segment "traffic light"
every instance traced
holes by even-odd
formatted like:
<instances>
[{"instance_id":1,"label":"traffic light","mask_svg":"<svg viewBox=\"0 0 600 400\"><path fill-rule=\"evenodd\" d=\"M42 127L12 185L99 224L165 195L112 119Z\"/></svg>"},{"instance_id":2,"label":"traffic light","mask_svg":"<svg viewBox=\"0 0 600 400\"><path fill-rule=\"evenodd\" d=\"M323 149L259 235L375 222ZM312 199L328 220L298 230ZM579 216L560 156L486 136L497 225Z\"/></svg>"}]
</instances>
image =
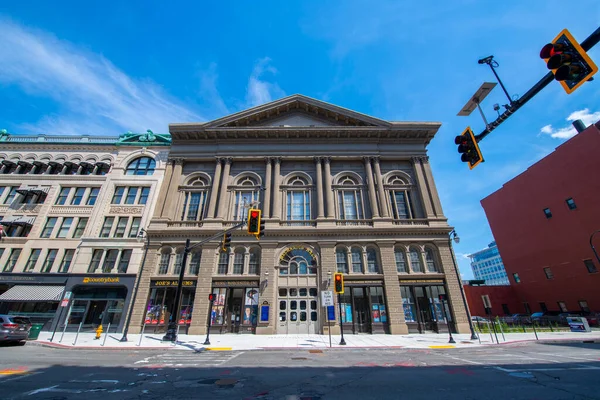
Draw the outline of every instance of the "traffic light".
<instances>
[{"instance_id":1,"label":"traffic light","mask_svg":"<svg viewBox=\"0 0 600 400\"><path fill-rule=\"evenodd\" d=\"M214 302L215 298L215 295L211 293L212 294L209 294L208 298L210 302Z\"/></svg>"},{"instance_id":2,"label":"traffic light","mask_svg":"<svg viewBox=\"0 0 600 400\"><path fill-rule=\"evenodd\" d=\"M460 136L455 136L455 144L458 145L458 152L461 153L461 162L467 162L471 170L480 163L484 161L480 150L473 132L470 127L467 127Z\"/></svg>"},{"instance_id":3,"label":"traffic light","mask_svg":"<svg viewBox=\"0 0 600 400\"><path fill-rule=\"evenodd\" d=\"M598 68L576 40L566 28L551 42L545 45L540 52L540 58L544 59L547 63L547 68L551 70L554 74L555 80L560 82L567 94L571 93L588 80L598 71Z\"/></svg>"},{"instance_id":4,"label":"traffic light","mask_svg":"<svg viewBox=\"0 0 600 400\"><path fill-rule=\"evenodd\" d=\"M344 288L343 273L335 273L334 276L334 290L336 294L343 294L344 292Z\"/></svg>"},{"instance_id":5,"label":"traffic light","mask_svg":"<svg viewBox=\"0 0 600 400\"><path fill-rule=\"evenodd\" d=\"M231 245L231 232L230 234L229 232L224 234L222 242L222 249L224 252L228 250L226 249L229 249Z\"/></svg>"},{"instance_id":6,"label":"traffic light","mask_svg":"<svg viewBox=\"0 0 600 400\"><path fill-rule=\"evenodd\" d=\"M254 235L258 238L261 232L261 211L258 209L250 209L248 215L248 227L247 232Z\"/></svg>"}]
</instances>

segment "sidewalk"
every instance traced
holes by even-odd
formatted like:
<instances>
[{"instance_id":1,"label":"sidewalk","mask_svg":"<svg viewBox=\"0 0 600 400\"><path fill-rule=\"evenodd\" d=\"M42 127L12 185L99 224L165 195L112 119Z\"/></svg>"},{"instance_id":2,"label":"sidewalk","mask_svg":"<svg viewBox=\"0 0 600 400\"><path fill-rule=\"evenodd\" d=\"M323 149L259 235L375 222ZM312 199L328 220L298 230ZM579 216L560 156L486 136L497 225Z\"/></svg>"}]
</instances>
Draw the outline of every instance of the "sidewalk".
<instances>
[{"instance_id":1,"label":"sidewalk","mask_svg":"<svg viewBox=\"0 0 600 400\"><path fill-rule=\"evenodd\" d=\"M121 334L117 333L103 334L100 340L94 340L95 333L80 333L75 344L75 333L66 333L61 343L61 333L57 333L51 343L51 332L41 332L39 339L29 343L46 346L75 349L105 349L153 350L168 349L201 351L206 350L244 350L323 349L329 348L329 335L274 335L214 334L210 336L210 345L203 345L206 337L195 335L180 335L176 344L161 341L163 335L153 334L144 334L140 344L140 334L128 334L128 342L120 342ZM447 334L378 335L350 335L344 335L346 346L339 346L340 335L331 335L332 348L367 348L371 349L396 348L425 349L443 349L487 346L496 344L488 334L481 334L480 339L472 341L469 334L453 334L456 344L449 344ZM538 333L539 339L545 341L600 341L600 330L587 333L558 332L554 333ZM503 336L498 334L500 345L528 341L535 341L534 333L510 333Z\"/></svg>"}]
</instances>

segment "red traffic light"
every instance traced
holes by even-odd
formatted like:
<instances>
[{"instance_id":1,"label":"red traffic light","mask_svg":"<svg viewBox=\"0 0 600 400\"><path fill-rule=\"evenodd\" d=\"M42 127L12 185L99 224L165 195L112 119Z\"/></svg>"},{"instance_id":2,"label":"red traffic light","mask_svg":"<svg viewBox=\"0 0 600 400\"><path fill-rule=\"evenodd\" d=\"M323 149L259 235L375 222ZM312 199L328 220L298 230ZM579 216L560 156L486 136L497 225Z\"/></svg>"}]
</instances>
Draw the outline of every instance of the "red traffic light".
<instances>
[{"instance_id":1,"label":"red traffic light","mask_svg":"<svg viewBox=\"0 0 600 400\"><path fill-rule=\"evenodd\" d=\"M251 215L251 218L257 218L259 215L258 211L252 211L250 215Z\"/></svg>"},{"instance_id":2,"label":"red traffic light","mask_svg":"<svg viewBox=\"0 0 600 400\"><path fill-rule=\"evenodd\" d=\"M547 59L564 51L567 48L561 43L548 43L541 49L540 54L540 58L545 59Z\"/></svg>"},{"instance_id":3,"label":"red traffic light","mask_svg":"<svg viewBox=\"0 0 600 400\"><path fill-rule=\"evenodd\" d=\"M210 302L213 302L215 299L215 295L213 294L209 294L208 298Z\"/></svg>"},{"instance_id":4,"label":"red traffic light","mask_svg":"<svg viewBox=\"0 0 600 400\"><path fill-rule=\"evenodd\" d=\"M336 281L341 281L342 278L341 275L336 275L335 278Z\"/></svg>"}]
</instances>

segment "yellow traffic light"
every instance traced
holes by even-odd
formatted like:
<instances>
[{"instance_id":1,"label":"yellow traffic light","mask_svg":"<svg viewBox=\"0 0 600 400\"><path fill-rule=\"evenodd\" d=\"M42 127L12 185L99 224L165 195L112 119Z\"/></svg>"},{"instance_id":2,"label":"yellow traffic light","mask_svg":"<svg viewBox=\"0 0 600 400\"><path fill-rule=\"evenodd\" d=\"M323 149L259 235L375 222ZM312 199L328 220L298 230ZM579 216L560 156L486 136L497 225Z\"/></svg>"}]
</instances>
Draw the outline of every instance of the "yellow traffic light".
<instances>
[{"instance_id":1,"label":"yellow traffic light","mask_svg":"<svg viewBox=\"0 0 600 400\"><path fill-rule=\"evenodd\" d=\"M471 170L484 160L474 134L471 128L467 127L460 135L455 137L455 142L458 146L458 152L461 153L461 162L467 162Z\"/></svg>"},{"instance_id":2,"label":"yellow traffic light","mask_svg":"<svg viewBox=\"0 0 600 400\"><path fill-rule=\"evenodd\" d=\"M260 235L261 219L261 211L258 209L250 209L248 213L248 226L247 230L248 234L259 235Z\"/></svg>"}]
</instances>

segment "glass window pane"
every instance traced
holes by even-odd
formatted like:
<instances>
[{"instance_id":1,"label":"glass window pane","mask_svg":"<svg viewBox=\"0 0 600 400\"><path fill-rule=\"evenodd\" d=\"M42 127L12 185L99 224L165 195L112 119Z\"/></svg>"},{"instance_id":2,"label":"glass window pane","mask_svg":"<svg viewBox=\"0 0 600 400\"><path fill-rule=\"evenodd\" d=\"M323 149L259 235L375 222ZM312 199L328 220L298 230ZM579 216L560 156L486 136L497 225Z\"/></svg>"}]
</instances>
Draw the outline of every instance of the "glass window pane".
<instances>
[{"instance_id":1,"label":"glass window pane","mask_svg":"<svg viewBox=\"0 0 600 400\"><path fill-rule=\"evenodd\" d=\"M314 297L318 295L318 292L316 288L310 288L309 290L310 296L313 296Z\"/></svg>"},{"instance_id":2,"label":"glass window pane","mask_svg":"<svg viewBox=\"0 0 600 400\"><path fill-rule=\"evenodd\" d=\"M279 291L279 296L284 297L288 296L287 295L287 289L285 288L280 288Z\"/></svg>"},{"instance_id":3,"label":"glass window pane","mask_svg":"<svg viewBox=\"0 0 600 400\"><path fill-rule=\"evenodd\" d=\"M297 294L297 289L295 288L290 288L289 291L289 296L291 297L295 297L299 294Z\"/></svg>"},{"instance_id":4,"label":"glass window pane","mask_svg":"<svg viewBox=\"0 0 600 400\"><path fill-rule=\"evenodd\" d=\"M279 319L281 322L285 322L287 320L286 316L286 312L284 311L285 312L280 312L279 315L280 316Z\"/></svg>"},{"instance_id":5,"label":"glass window pane","mask_svg":"<svg viewBox=\"0 0 600 400\"><path fill-rule=\"evenodd\" d=\"M305 300L301 300L300 303L300 309L302 310L306 310L307 308L307 302Z\"/></svg>"},{"instance_id":6,"label":"glass window pane","mask_svg":"<svg viewBox=\"0 0 600 400\"><path fill-rule=\"evenodd\" d=\"M301 312L300 313L300 321L304 322L305 321L307 320L307 312L303 311Z\"/></svg>"},{"instance_id":7,"label":"glass window pane","mask_svg":"<svg viewBox=\"0 0 600 400\"><path fill-rule=\"evenodd\" d=\"M290 320L293 321L297 321L297 312L293 311L295 312L290 312Z\"/></svg>"},{"instance_id":8,"label":"glass window pane","mask_svg":"<svg viewBox=\"0 0 600 400\"><path fill-rule=\"evenodd\" d=\"M285 301L280 301L279 306L280 310L286 310L287 302Z\"/></svg>"},{"instance_id":9,"label":"glass window pane","mask_svg":"<svg viewBox=\"0 0 600 400\"><path fill-rule=\"evenodd\" d=\"M129 187L125 201L125 204L135 204L135 200L137 196L138 190L140 188L136 187Z\"/></svg>"},{"instance_id":10,"label":"glass window pane","mask_svg":"<svg viewBox=\"0 0 600 400\"><path fill-rule=\"evenodd\" d=\"M311 302L310 300L310 309L312 310L316 310L317 308L317 302L316 300L312 300Z\"/></svg>"},{"instance_id":11,"label":"glass window pane","mask_svg":"<svg viewBox=\"0 0 600 400\"><path fill-rule=\"evenodd\" d=\"M300 288L299 290L299 294L302 298L303 297L307 296L307 288Z\"/></svg>"},{"instance_id":12,"label":"glass window pane","mask_svg":"<svg viewBox=\"0 0 600 400\"><path fill-rule=\"evenodd\" d=\"M291 301L290 302L290 309L292 310L296 310L297 308L297 301L293 300Z\"/></svg>"},{"instance_id":13,"label":"glass window pane","mask_svg":"<svg viewBox=\"0 0 600 400\"><path fill-rule=\"evenodd\" d=\"M316 311L312 311L311 314L311 321L317 321L317 313Z\"/></svg>"}]
</instances>

